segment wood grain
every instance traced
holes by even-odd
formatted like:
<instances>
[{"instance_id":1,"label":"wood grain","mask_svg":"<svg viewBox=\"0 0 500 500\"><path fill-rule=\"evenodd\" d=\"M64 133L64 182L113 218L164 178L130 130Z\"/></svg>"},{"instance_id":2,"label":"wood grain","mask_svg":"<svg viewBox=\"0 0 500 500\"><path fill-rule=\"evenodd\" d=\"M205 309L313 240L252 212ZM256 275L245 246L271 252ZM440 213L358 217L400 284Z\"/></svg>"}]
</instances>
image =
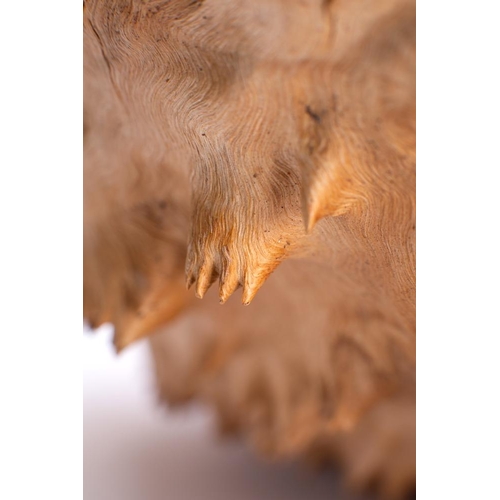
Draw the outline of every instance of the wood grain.
<instances>
[{"instance_id":1,"label":"wood grain","mask_svg":"<svg viewBox=\"0 0 500 500\"><path fill-rule=\"evenodd\" d=\"M413 486L415 474L415 4L405 0L263 0L147 1L93 0L84 3L84 315L92 325L113 322L117 349L149 334L162 398L173 403L199 398L217 407L222 430L243 433L263 452L275 456L303 456L337 460L354 486L378 484L381 493L397 497ZM241 286L244 309L231 297Z\"/></svg>"}]
</instances>

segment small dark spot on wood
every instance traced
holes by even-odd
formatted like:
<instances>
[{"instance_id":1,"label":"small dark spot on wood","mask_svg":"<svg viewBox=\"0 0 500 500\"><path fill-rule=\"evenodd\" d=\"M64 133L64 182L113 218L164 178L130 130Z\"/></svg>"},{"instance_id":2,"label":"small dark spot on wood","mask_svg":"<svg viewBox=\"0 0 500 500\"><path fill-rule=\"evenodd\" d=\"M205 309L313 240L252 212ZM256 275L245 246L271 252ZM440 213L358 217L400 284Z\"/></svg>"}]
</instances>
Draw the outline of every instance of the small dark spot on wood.
<instances>
[{"instance_id":1,"label":"small dark spot on wood","mask_svg":"<svg viewBox=\"0 0 500 500\"><path fill-rule=\"evenodd\" d=\"M306 112L315 122L320 123L321 121L321 117L311 109L309 105L306 105L305 110Z\"/></svg>"},{"instance_id":2,"label":"small dark spot on wood","mask_svg":"<svg viewBox=\"0 0 500 500\"><path fill-rule=\"evenodd\" d=\"M206 134L204 133L200 134L205 137L206 137Z\"/></svg>"},{"instance_id":3,"label":"small dark spot on wood","mask_svg":"<svg viewBox=\"0 0 500 500\"><path fill-rule=\"evenodd\" d=\"M256 178L257 176L256 172L255 174L254 172L253 177Z\"/></svg>"},{"instance_id":4,"label":"small dark spot on wood","mask_svg":"<svg viewBox=\"0 0 500 500\"><path fill-rule=\"evenodd\" d=\"M159 208L161 209L165 209L167 205L167 204L165 200L160 200L158 203Z\"/></svg>"}]
</instances>

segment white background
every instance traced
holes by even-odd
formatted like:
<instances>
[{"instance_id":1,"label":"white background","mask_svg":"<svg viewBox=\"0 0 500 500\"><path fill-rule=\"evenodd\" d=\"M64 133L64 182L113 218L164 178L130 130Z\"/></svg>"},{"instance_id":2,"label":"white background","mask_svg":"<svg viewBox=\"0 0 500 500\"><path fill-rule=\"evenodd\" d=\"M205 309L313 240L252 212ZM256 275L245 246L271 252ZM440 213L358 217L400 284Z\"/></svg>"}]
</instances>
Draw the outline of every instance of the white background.
<instances>
[{"instance_id":1,"label":"white background","mask_svg":"<svg viewBox=\"0 0 500 500\"><path fill-rule=\"evenodd\" d=\"M319 473L296 464L272 464L261 461L241 443L217 439L213 419L208 409L196 406L173 411L159 405L156 399L148 349L145 341L134 344L117 356L111 345L112 328L104 326L94 333L84 335L83 351L84 441L84 500L320 500L350 500L362 497L347 494L342 490L337 475L331 471Z\"/></svg>"}]
</instances>

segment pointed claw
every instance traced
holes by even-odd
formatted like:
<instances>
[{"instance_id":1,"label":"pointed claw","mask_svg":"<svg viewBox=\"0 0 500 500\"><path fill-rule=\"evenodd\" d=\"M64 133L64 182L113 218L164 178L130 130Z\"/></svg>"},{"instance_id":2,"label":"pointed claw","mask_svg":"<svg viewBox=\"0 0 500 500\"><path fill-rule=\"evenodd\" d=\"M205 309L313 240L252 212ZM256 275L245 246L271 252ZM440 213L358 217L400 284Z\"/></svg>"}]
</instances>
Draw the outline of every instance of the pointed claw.
<instances>
[{"instance_id":1,"label":"pointed claw","mask_svg":"<svg viewBox=\"0 0 500 500\"><path fill-rule=\"evenodd\" d=\"M196 287L196 297L201 299L205 294L215 280L217 275L213 267L213 263L210 261L205 261L199 272Z\"/></svg>"},{"instance_id":2,"label":"pointed claw","mask_svg":"<svg viewBox=\"0 0 500 500\"><path fill-rule=\"evenodd\" d=\"M310 233L317 222L321 219L324 214L322 208L323 192L325 179L315 171L314 173L310 173L304 177L301 188L301 204L304 226L306 233Z\"/></svg>"},{"instance_id":3,"label":"pointed claw","mask_svg":"<svg viewBox=\"0 0 500 500\"><path fill-rule=\"evenodd\" d=\"M266 278L262 277L256 278L258 279L253 278L250 280L245 280L243 292L242 301L243 305L249 305L264 282Z\"/></svg>"},{"instance_id":4,"label":"pointed claw","mask_svg":"<svg viewBox=\"0 0 500 500\"><path fill-rule=\"evenodd\" d=\"M222 269L220 281L219 290L220 303L224 304L239 286L239 272L236 263L229 253L228 246L224 245L221 250L221 267Z\"/></svg>"},{"instance_id":5,"label":"pointed claw","mask_svg":"<svg viewBox=\"0 0 500 500\"><path fill-rule=\"evenodd\" d=\"M220 301L221 304L224 304L227 300L236 290L240 285L238 277L238 274L235 269L232 269L226 273L223 280L221 279L219 291Z\"/></svg>"},{"instance_id":6,"label":"pointed claw","mask_svg":"<svg viewBox=\"0 0 500 500\"><path fill-rule=\"evenodd\" d=\"M307 201L303 203L302 209L304 224L306 233L310 233L314 226L318 221L321 218L319 212L319 208L316 203L311 201L307 202Z\"/></svg>"}]
</instances>

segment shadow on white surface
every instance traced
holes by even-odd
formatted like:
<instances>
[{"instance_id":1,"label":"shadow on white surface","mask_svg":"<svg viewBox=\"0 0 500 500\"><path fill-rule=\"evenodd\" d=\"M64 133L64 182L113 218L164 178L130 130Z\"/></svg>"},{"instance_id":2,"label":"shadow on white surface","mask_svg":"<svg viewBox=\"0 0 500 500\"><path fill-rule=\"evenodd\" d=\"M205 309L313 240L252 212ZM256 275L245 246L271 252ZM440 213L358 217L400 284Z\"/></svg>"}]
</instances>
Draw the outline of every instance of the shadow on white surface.
<instances>
[{"instance_id":1,"label":"shadow on white surface","mask_svg":"<svg viewBox=\"0 0 500 500\"><path fill-rule=\"evenodd\" d=\"M297 464L268 464L260 460L240 443L221 441L215 435L213 421L209 412L202 408L168 411L158 406L150 373L148 351L146 343L137 343L117 357L111 345L112 329L106 326L93 334L86 333L83 340L84 350L83 392L84 396L84 500L321 500L326 499L355 500L340 489L338 477L332 472L317 473Z\"/></svg>"}]
</instances>

